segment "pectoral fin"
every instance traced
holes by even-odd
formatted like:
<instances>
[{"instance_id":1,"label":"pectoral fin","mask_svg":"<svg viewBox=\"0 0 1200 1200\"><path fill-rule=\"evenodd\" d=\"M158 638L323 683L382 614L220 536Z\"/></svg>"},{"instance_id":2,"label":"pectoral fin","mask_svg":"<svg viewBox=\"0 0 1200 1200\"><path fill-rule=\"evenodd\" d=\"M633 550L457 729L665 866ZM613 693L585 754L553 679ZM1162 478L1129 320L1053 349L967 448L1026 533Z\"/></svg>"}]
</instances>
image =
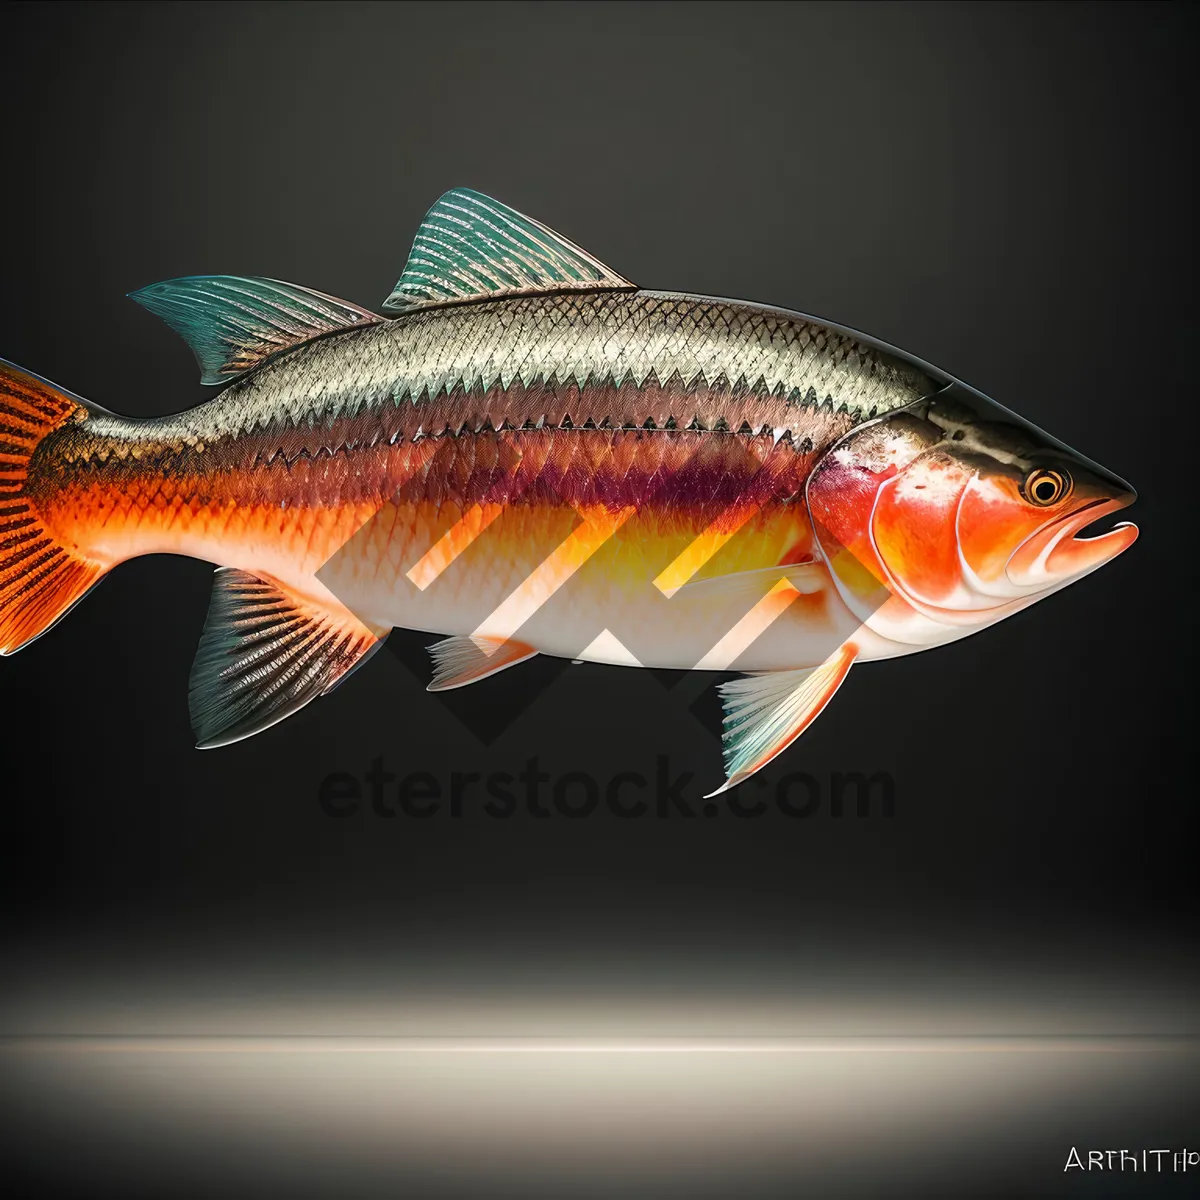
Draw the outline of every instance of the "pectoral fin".
<instances>
[{"instance_id":1,"label":"pectoral fin","mask_svg":"<svg viewBox=\"0 0 1200 1200\"><path fill-rule=\"evenodd\" d=\"M812 562L777 566L712 577L691 582L678 587L672 594L674 598L689 599L704 597L743 598L747 600L758 600L780 581L785 581L801 594L813 594L830 584L828 570L822 562Z\"/></svg>"},{"instance_id":2,"label":"pectoral fin","mask_svg":"<svg viewBox=\"0 0 1200 1200\"><path fill-rule=\"evenodd\" d=\"M315 698L330 691L383 644L388 629L368 626L344 608L324 607L290 593L283 586L240 570L222 569L216 572L213 596L190 678L189 707L199 748L208 749L241 740L283 720Z\"/></svg>"},{"instance_id":3,"label":"pectoral fin","mask_svg":"<svg viewBox=\"0 0 1200 1200\"><path fill-rule=\"evenodd\" d=\"M820 713L844 680L857 654L857 648L851 643L844 643L819 667L752 675L722 684L719 689L725 710L723 748L727 778L725 783L710 795L714 796L737 786L776 757L802 733Z\"/></svg>"},{"instance_id":4,"label":"pectoral fin","mask_svg":"<svg viewBox=\"0 0 1200 1200\"><path fill-rule=\"evenodd\" d=\"M431 692L446 691L476 682L536 655L537 651L524 643L474 635L450 637L432 646L429 651L434 661L434 677L426 689Z\"/></svg>"}]
</instances>

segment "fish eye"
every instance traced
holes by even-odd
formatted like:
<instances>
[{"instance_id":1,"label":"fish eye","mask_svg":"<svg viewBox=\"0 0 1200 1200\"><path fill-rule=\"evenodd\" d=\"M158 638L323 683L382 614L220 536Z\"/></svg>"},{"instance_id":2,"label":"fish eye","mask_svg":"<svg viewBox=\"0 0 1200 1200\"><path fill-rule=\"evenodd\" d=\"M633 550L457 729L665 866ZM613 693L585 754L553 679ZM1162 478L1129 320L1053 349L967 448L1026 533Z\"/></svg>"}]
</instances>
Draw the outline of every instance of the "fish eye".
<instances>
[{"instance_id":1,"label":"fish eye","mask_svg":"<svg viewBox=\"0 0 1200 1200\"><path fill-rule=\"evenodd\" d=\"M1048 507L1061 501L1069 494L1072 488L1071 478L1066 472L1049 469L1035 469L1029 473L1024 482L1023 491L1026 499L1037 506Z\"/></svg>"}]
</instances>

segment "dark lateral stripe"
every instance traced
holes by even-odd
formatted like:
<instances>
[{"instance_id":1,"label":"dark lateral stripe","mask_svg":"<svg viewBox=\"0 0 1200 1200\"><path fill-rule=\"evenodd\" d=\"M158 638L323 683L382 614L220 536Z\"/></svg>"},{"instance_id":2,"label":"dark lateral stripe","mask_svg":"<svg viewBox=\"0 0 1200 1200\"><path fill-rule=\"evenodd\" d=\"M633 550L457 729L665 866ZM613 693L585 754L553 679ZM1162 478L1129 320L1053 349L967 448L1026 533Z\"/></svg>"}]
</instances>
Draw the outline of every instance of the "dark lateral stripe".
<instances>
[{"instance_id":1,"label":"dark lateral stripe","mask_svg":"<svg viewBox=\"0 0 1200 1200\"><path fill-rule=\"evenodd\" d=\"M149 440L137 446L88 441L81 430L71 457L77 462L140 474L148 469L187 474L293 465L298 462L434 437L539 428L554 429L568 435L574 431L631 429L707 431L755 436L765 431L788 432L793 444L805 451L825 445L850 427L851 417L827 408L810 408L749 389L661 387L657 386L585 387L516 384L482 393L455 392L430 401L391 403L308 425L277 422L234 436L217 437L198 447L177 441L159 443Z\"/></svg>"}]
</instances>

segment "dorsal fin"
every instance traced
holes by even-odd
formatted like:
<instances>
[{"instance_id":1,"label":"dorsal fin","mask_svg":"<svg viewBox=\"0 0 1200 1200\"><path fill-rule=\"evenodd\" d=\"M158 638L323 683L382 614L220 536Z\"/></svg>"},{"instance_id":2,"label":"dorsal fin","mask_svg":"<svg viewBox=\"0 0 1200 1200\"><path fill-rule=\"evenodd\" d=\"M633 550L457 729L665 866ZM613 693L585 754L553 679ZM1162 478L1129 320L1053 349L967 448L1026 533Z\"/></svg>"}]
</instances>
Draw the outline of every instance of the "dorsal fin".
<instances>
[{"instance_id":1,"label":"dorsal fin","mask_svg":"<svg viewBox=\"0 0 1200 1200\"><path fill-rule=\"evenodd\" d=\"M156 283L129 295L163 320L186 340L200 365L204 384L221 384L257 366L277 352L336 329L379 322L384 318L345 301L300 286L264 278L225 276L192 276Z\"/></svg>"},{"instance_id":2,"label":"dorsal fin","mask_svg":"<svg viewBox=\"0 0 1200 1200\"><path fill-rule=\"evenodd\" d=\"M635 286L579 247L541 223L471 189L455 189L444 194L427 213L419 229L402 276L382 307L391 311L403 311L431 304L567 290L594 289L631 289Z\"/></svg>"}]
</instances>

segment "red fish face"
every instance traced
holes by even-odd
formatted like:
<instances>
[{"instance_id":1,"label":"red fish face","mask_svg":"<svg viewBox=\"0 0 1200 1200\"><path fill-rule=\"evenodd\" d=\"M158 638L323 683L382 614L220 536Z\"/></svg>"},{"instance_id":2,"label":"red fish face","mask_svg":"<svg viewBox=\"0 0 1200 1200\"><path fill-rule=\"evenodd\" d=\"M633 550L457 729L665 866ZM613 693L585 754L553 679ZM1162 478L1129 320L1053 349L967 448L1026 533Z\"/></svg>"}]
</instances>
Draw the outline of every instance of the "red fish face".
<instances>
[{"instance_id":1,"label":"red fish face","mask_svg":"<svg viewBox=\"0 0 1200 1200\"><path fill-rule=\"evenodd\" d=\"M989 401L955 386L932 399L855 430L837 444L814 470L806 492L815 532L844 598L867 626L887 639L928 645L991 623L1077 579L1116 557L1136 540L1137 528L1127 522L1090 538L1082 533L1098 520L1130 504L1136 496L1129 485Z\"/></svg>"}]
</instances>

